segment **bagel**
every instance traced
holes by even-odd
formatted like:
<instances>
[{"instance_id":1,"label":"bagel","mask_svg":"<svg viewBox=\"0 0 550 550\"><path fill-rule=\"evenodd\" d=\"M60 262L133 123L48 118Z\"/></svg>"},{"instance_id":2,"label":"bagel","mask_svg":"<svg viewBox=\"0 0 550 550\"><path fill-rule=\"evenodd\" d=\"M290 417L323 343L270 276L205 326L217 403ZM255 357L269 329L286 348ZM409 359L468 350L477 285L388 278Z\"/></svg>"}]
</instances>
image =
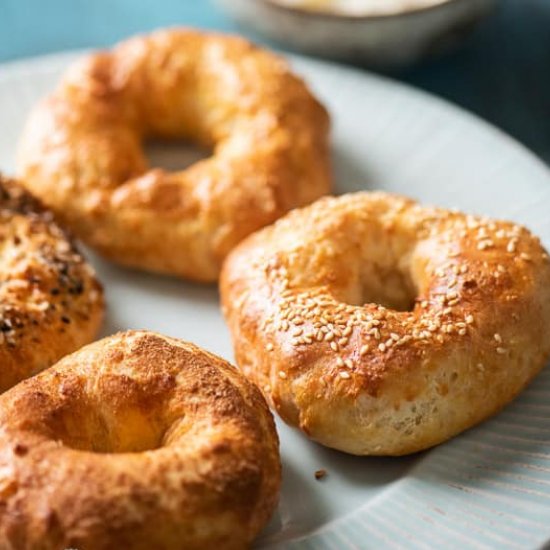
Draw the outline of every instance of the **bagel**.
<instances>
[{"instance_id":1,"label":"bagel","mask_svg":"<svg viewBox=\"0 0 550 550\"><path fill-rule=\"evenodd\" d=\"M102 289L92 269L78 252L68 235L55 221L51 213L14 181L6 179L0 175L0 393L22 380L49 366L62 357L92 340L100 327L103 315L103 298Z\"/></svg>"},{"instance_id":2,"label":"bagel","mask_svg":"<svg viewBox=\"0 0 550 550\"><path fill-rule=\"evenodd\" d=\"M382 193L361 192L336 198L327 198L296 211L246 239L228 257L221 276L221 293L224 311L233 339L237 363L246 375L261 387L271 404L287 423L301 428L311 438L327 446L358 455L400 455L419 451L444 441L493 414L511 400L544 366L550 354L550 261L539 241L520 225L420 205L405 198Z\"/></svg>"},{"instance_id":3,"label":"bagel","mask_svg":"<svg viewBox=\"0 0 550 550\"><path fill-rule=\"evenodd\" d=\"M19 172L27 187L57 213L79 237L107 257L125 265L206 282L217 280L222 259L241 239L295 207L307 204L330 191L328 114L299 78L292 74L284 60L240 38L173 28L129 40L108 51L92 54L70 69L56 91L33 111L22 135L18 155ZM170 172L149 166L142 145L147 138L183 138L213 150L213 156L179 172Z\"/></svg>"},{"instance_id":4,"label":"bagel","mask_svg":"<svg viewBox=\"0 0 550 550\"><path fill-rule=\"evenodd\" d=\"M149 332L127 331L94 343L66 357L51 368L0 395L0 548L23 550L58 550L65 547L83 550L141 549L244 549L269 518L277 502L280 480L278 441L273 418L260 392L236 369L223 360L191 344Z\"/></svg>"}]
</instances>

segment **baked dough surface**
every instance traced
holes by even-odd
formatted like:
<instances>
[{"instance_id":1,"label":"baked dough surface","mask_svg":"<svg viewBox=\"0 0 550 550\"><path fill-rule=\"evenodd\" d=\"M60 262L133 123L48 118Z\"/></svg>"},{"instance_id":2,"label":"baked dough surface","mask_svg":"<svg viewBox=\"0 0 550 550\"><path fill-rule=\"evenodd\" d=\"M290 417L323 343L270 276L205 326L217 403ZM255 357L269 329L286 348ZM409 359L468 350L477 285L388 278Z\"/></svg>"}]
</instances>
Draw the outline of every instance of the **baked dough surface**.
<instances>
[{"instance_id":1,"label":"baked dough surface","mask_svg":"<svg viewBox=\"0 0 550 550\"><path fill-rule=\"evenodd\" d=\"M0 548L23 550L56 550L73 547L82 550L176 550L245 549L271 515L277 502L281 475L277 439L273 418L260 392L234 366L191 344L149 332L131 331L100 340L66 357L51 368L19 384L0 396Z\"/></svg>"},{"instance_id":2,"label":"baked dough surface","mask_svg":"<svg viewBox=\"0 0 550 550\"><path fill-rule=\"evenodd\" d=\"M508 403L543 367L550 357L550 261L538 238L514 223L472 216L453 211L423 207L406 198L382 193L363 192L320 200L306 208L296 210L245 240L228 256L221 278L221 294L224 311L233 339L237 363L246 375L261 387L272 406L289 424L300 427L312 439L331 447L359 455L399 455L418 451L439 443L480 422Z\"/></svg>"},{"instance_id":3,"label":"baked dough surface","mask_svg":"<svg viewBox=\"0 0 550 550\"><path fill-rule=\"evenodd\" d=\"M70 68L56 91L37 106L27 123L21 139L18 156L19 173L26 186L58 214L78 236L107 257L129 266L205 281L216 281L223 258L241 239L295 207L310 203L330 191L331 181L328 138L329 122L327 112L282 58L237 37L172 28L128 40L111 50L92 54ZM211 157L177 173L149 166L142 144L147 138L187 139L214 151Z\"/></svg>"},{"instance_id":4,"label":"baked dough surface","mask_svg":"<svg viewBox=\"0 0 550 550\"><path fill-rule=\"evenodd\" d=\"M79 253L70 236L56 222L51 212L46 209L18 183L0 176L0 393L26 378L48 367L65 355L90 342L98 332L103 318L104 306L102 288L92 268Z\"/></svg>"}]
</instances>

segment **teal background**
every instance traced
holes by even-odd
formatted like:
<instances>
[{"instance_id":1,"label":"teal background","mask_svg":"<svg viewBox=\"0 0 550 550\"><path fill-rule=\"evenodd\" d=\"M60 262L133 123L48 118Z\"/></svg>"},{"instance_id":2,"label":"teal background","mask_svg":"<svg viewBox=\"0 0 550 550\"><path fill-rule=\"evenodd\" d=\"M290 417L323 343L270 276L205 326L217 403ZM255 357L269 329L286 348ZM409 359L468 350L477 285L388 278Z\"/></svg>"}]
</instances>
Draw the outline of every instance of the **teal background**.
<instances>
[{"instance_id":1,"label":"teal background","mask_svg":"<svg viewBox=\"0 0 550 550\"><path fill-rule=\"evenodd\" d=\"M437 94L476 113L514 136L550 163L550 0L502 0L493 16L483 23L458 51L413 68L392 73L392 77ZM0 62L74 48L105 46L129 35L162 26L180 24L229 31L241 31L212 1L202 0L0 0ZM243 31L254 38L258 37Z\"/></svg>"}]
</instances>

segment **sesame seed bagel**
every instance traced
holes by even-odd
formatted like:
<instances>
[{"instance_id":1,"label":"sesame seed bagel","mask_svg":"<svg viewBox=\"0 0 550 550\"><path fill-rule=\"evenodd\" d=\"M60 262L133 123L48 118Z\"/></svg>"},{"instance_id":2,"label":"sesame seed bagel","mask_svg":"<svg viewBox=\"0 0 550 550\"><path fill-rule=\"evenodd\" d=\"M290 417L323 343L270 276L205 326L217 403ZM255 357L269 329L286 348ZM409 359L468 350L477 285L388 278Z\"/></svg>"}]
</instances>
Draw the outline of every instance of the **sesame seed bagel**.
<instances>
[{"instance_id":1,"label":"sesame seed bagel","mask_svg":"<svg viewBox=\"0 0 550 550\"><path fill-rule=\"evenodd\" d=\"M441 209L423 207L405 198L382 193L363 192L323 200L294 212L245 240L228 257L220 280L224 312L232 334L237 362L245 374L259 385L282 418L322 444L357 455L403 455L438 444L494 414L509 401L542 369L550 355L550 259L537 238L515 223L492 220Z\"/></svg>"},{"instance_id":2,"label":"sesame seed bagel","mask_svg":"<svg viewBox=\"0 0 550 550\"><path fill-rule=\"evenodd\" d=\"M269 518L277 502L281 475L277 439L273 418L260 392L231 364L191 344L142 330L120 333L82 348L39 375L27 380L0 396L0 547L21 550L57 550L67 548L98 550L245 549Z\"/></svg>"},{"instance_id":3,"label":"sesame seed bagel","mask_svg":"<svg viewBox=\"0 0 550 550\"><path fill-rule=\"evenodd\" d=\"M222 258L244 237L295 207L305 205L329 192L331 183L328 138L329 123L326 111L282 58L255 46L242 38L182 29L170 29L131 39L110 50L92 54L70 69L55 92L39 104L29 118L20 143L18 158L19 172L27 187L53 209L79 237L110 259L129 266L204 281L217 281ZM149 166L142 143L149 138L186 139L213 150L212 156L181 171L172 172Z\"/></svg>"},{"instance_id":4,"label":"sesame seed bagel","mask_svg":"<svg viewBox=\"0 0 550 550\"><path fill-rule=\"evenodd\" d=\"M26 378L48 367L62 357L89 342L95 337L102 321L104 305L102 289L92 269L78 252L70 238L55 221L52 214L15 182L4 178L0 174L0 393Z\"/></svg>"}]
</instances>

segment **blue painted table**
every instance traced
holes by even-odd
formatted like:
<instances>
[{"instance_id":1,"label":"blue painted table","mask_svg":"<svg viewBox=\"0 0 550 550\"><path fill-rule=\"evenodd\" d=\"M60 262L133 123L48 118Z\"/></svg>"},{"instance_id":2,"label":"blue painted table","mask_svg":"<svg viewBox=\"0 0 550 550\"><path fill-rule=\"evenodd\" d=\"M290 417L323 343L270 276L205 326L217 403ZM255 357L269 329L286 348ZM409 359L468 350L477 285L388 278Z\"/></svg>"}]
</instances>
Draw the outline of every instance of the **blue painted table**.
<instances>
[{"instance_id":1,"label":"blue painted table","mask_svg":"<svg viewBox=\"0 0 550 550\"><path fill-rule=\"evenodd\" d=\"M491 18L482 24L461 49L452 54L411 69L395 72L392 76L444 97L476 113L510 133L550 163L550 0L501 0L499 8ZM65 49L107 45L130 34L166 25L181 24L232 31L238 29L212 2L198 0L0 0L0 62Z\"/></svg>"}]
</instances>

